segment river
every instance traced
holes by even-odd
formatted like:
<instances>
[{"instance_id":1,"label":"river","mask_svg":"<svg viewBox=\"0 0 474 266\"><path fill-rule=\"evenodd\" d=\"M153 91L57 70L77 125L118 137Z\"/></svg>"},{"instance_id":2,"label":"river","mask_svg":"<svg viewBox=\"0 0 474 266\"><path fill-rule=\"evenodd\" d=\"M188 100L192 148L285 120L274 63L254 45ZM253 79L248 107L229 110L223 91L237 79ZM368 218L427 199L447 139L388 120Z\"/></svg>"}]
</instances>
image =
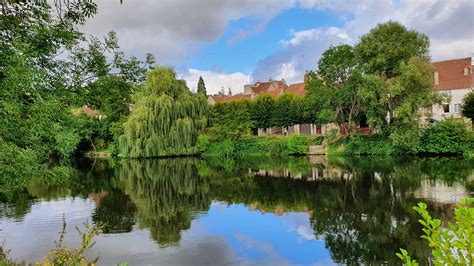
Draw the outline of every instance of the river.
<instances>
[{"instance_id":1,"label":"river","mask_svg":"<svg viewBox=\"0 0 474 266\"><path fill-rule=\"evenodd\" d=\"M460 199L473 196L474 189L474 165L471 160L460 158L372 157L327 158L323 157L290 157L286 158L249 158L244 160L181 158L176 159L124 160L99 159L94 161L82 160L71 166L72 176L64 181L52 184L34 181L1 204L0 241L9 258L26 262L40 261L54 246L65 218L67 226L66 243L73 247L79 243L79 237L74 227L83 228L84 223L102 225L102 231L88 257L99 257L98 265L113 265L124 262L134 265L152 264L169 265L281 265L290 264L313 265L348 264L400 264L395 254L403 246L422 264L429 262L430 250L421 238L421 227L412 206L421 201L426 202L432 215L444 222L453 221L453 208Z\"/></svg>"}]
</instances>

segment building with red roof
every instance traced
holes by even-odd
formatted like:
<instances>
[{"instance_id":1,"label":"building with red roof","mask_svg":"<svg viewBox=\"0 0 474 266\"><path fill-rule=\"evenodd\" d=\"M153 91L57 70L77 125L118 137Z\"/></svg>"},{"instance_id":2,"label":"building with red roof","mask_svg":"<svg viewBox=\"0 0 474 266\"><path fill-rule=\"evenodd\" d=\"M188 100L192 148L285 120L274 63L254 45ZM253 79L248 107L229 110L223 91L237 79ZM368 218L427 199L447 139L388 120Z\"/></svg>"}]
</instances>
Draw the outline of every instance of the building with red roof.
<instances>
[{"instance_id":1,"label":"building with red roof","mask_svg":"<svg viewBox=\"0 0 474 266\"><path fill-rule=\"evenodd\" d=\"M275 98L285 93L293 94L300 97L304 97L305 93L305 82L287 85L285 79L279 80L274 80L270 79L266 82L262 82L258 81L253 84L248 84L244 85L244 92L239 94L231 95L214 95L208 97L208 103L213 104L221 102L235 101L245 99L253 99L262 94L268 94Z\"/></svg>"},{"instance_id":2,"label":"building with red roof","mask_svg":"<svg viewBox=\"0 0 474 266\"><path fill-rule=\"evenodd\" d=\"M431 112L432 112L432 119L438 121L443 120L449 117L457 118L461 118L462 101L466 94L467 94L474 89L474 53L472 57L435 62L433 64L435 70L434 75L434 89L443 95L448 96L448 100L441 105L433 105Z\"/></svg>"}]
</instances>

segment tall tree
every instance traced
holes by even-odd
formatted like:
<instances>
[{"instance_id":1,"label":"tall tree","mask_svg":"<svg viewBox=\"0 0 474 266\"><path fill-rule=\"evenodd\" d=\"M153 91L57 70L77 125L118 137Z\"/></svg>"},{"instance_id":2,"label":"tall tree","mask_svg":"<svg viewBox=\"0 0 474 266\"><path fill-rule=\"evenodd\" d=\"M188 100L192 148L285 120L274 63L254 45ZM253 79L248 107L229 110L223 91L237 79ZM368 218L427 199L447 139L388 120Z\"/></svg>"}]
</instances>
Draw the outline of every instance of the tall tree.
<instances>
[{"instance_id":1,"label":"tall tree","mask_svg":"<svg viewBox=\"0 0 474 266\"><path fill-rule=\"evenodd\" d=\"M471 91L471 92L466 95L463 100L463 102L462 113L464 117L471 119L472 127L474 130L474 92Z\"/></svg>"},{"instance_id":2,"label":"tall tree","mask_svg":"<svg viewBox=\"0 0 474 266\"><path fill-rule=\"evenodd\" d=\"M195 153L195 144L197 136L207 124L206 116L208 105L206 99L197 95L193 95L186 86L184 81L176 79L176 74L172 69L164 67L159 67L152 70L149 74L143 90L134 95L134 107L128 119L123 125L124 133L119 139L119 147L123 156L128 157L153 157L175 155L185 155Z\"/></svg>"},{"instance_id":3,"label":"tall tree","mask_svg":"<svg viewBox=\"0 0 474 266\"><path fill-rule=\"evenodd\" d=\"M337 46L332 46L324 52L321 58L318 62L318 70L314 77L307 82L308 98L314 103L310 104L319 112L316 115L315 123L328 122L334 122L342 127L351 129L354 128L360 114L360 98L357 92L357 87L361 77L360 72L355 71L356 63L353 46L344 44Z\"/></svg>"},{"instance_id":4,"label":"tall tree","mask_svg":"<svg viewBox=\"0 0 474 266\"><path fill-rule=\"evenodd\" d=\"M207 96L207 93L204 81L201 75L199 78L199 80L197 86L197 93Z\"/></svg>"},{"instance_id":5,"label":"tall tree","mask_svg":"<svg viewBox=\"0 0 474 266\"><path fill-rule=\"evenodd\" d=\"M301 98L292 94L286 93L276 98L272 114L272 125L280 127L288 127L297 124L301 123L303 120L303 116L302 107L303 107Z\"/></svg>"},{"instance_id":6,"label":"tall tree","mask_svg":"<svg viewBox=\"0 0 474 266\"><path fill-rule=\"evenodd\" d=\"M256 124L255 126L258 128L269 128L273 126L273 112L275 104L275 100L271 95L267 94L259 95L253 103L251 110L252 117Z\"/></svg>"},{"instance_id":7,"label":"tall tree","mask_svg":"<svg viewBox=\"0 0 474 266\"><path fill-rule=\"evenodd\" d=\"M429 62L429 40L427 36L416 31L409 30L401 24L390 20L389 22L378 25L366 34L361 37L360 41L355 47L355 54L359 63L366 74L374 74L379 76L387 82L386 90L388 96L387 101L389 116L389 123L393 122L394 114L394 103L392 97L392 93L391 79L401 74L401 63L407 63L413 57L417 57Z\"/></svg>"}]
</instances>

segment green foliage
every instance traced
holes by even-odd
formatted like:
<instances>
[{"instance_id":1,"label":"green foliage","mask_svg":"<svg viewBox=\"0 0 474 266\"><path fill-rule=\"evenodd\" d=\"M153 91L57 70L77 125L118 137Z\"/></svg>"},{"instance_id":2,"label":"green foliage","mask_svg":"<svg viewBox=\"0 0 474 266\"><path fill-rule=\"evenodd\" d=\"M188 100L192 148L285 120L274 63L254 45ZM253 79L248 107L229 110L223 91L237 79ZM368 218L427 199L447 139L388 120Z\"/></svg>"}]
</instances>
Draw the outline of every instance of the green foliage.
<instances>
[{"instance_id":1,"label":"green foliage","mask_svg":"<svg viewBox=\"0 0 474 266\"><path fill-rule=\"evenodd\" d=\"M372 128L378 130L382 130L386 124L387 106L388 102L386 90L385 83L381 77L376 75L366 75L361 82L357 93L361 99L361 108L367 119L367 124Z\"/></svg>"},{"instance_id":2,"label":"green foliage","mask_svg":"<svg viewBox=\"0 0 474 266\"><path fill-rule=\"evenodd\" d=\"M105 115L107 120L115 122L120 120L121 117L129 114L129 105L131 102L131 95L133 91L131 83L127 81L125 77L121 76L104 76L95 81L83 90L84 98L83 104L86 104L91 107L98 109L101 113Z\"/></svg>"},{"instance_id":3,"label":"green foliage","mask_svg":"<svg viewBox=\"0 0 474 266\"><path fill-rule=\"evenodd\" d=\"M359 84L361 83L362 76L360 72L356 70L356 63L353 48L349 45L341 45L337 46L332 46L325 51L318 63L318 70L317 75L312 75L310 82L307 83L308 91L308 95L309 105L319 112L313 116L317 123L326 122L333 122L345 127L349 127L350 131L354 128L360 117L360 98L357 92Z\"/></svg>"},{"instance_id":4,"label":"green foliage","mask_svg":"<svg viewBox=\"0 0 474 266\"><path fill-rule=\"evenodd\" d=\"M294 134L287 137L258 137L239 139L226 139L218 141L208 141L208 138L202 137L201 143L208 143L202 146L207 148L201 150L203 155L206 157L234 157L241 158L250 156L251 157L262 157L288 155L293 155L306 154L308 150L308 145L320 144L323 140L320 138Z\"/></svg>"},{"instance_id":5,"label":"green foliage","mask_svg":"<svg viewBox=\"0 0 474 266\"><path fill-rule=\"evenodd\" d=\"M197 93L199 94L203 94L201 95L207 96L207 93L204 81L202 77L200 75L197 87Z\"/></svg>"},{"instance_id":6,"label":"green foliage","mask_svg":"<svg viewBox=\"0 0 474 266\"><path fill-rule=\"evenodd\" d=\"M262 94L256 98L251 106L251 112L252 118L255 122L255 127L260 128L265 128L263 129L269 128L273 126L273 115L275 107L275 99L270 95L266 94Z\"/></svg>"},{"instance_id":7,"label":"green foliage","mask_svg":"<svg viewBox=\"0 0 474 266\"><path fill-rule=\"evenodd\" d=\"M463 102L462 112L463 116L472 120L474 120L474 91L471 91L464 97Z\"/></svg>"},{"instance_id":8,"label":"green foliage","mask_svg":"<svg viewBox=\"0 0 474 266\"><path fill-rule=\"evenodd\" d=\"M419 265L416 260L414 260L409 256L407 251L404 249L400 248L400 253L396 253L397 257L398 257L403 261L403 265L408 266L419 266Z\"/></svg>"},{"instance_id":9,"label":"green foliage","mask_svg":"<svg viewBox=\"0 0 474 266\"><path fill-rule=\"evenodd\" d=\"M272 123L271 122L272 126L284 127L288 127L293 125L298 124L303 122L303 102L301 98L293 94L289 94L284 94L278 97L275 101L273 106L273 110L271 119Z\"/></svg>"},{"instance_id":10,"label":"green foliage","mask_svg":"<svg viewBox=\"0 0 474 266\"><path fill-rule=\"evenodd\" d=\"M335 146L344 145L344 154L364 155L371 154L395 154L400 153L400 149L391 143L385 136L377 134L373 134L368 136L358 135L353 136L343 139L337 142L332 145Z\"/></svg>"},{"instance_id":11,"label":"green foliage","mask_svg":"<svg viewBox=\"0 0 474 266\"><path fill-rule=\"evenodd\" d=\"M0 138L0 165L3 167L0 167L0 197L7 201L13 198L15 192L24 188L29 182L32 177L39 175L42 170L39 164L37 154L31 149L23 149L11 143L7 143Z\"/></svg>"},{"instance_id":12,"label":"green foliage","mask_svg":"<svg viewBox=\"0 0 474 266\"><path fill-rule=\"evenodd\" d=\"M294 134L288 137L288 139L287 150L288 148L288 154L306 154L308 151L308 137L303 136L303 135Z\"/></svg>"},{"instance_id":13,"label":"green foliage","mask_svg":"<svg viewBox=\"0 0 474 266\"><path fill-rule=\"evenodd\" d=\"M467 126L463 121L459 121L452 119L448 119L442 122L438 122L423 131L422 138L422 151L429 153L449 153L462 154L467 151L474 148L474 138L472 133L468 131Z\"/></svg>"},{"instance_id":14,"label":"green foliage","mask_svg":"<svg viewBox=\"0 0 474 266\"><path fill-rule=\"evenodd\" d=\"M354 50L352 46L346 44L342 44L337 46L331 46L326 50L323 53L321 57L318 62L318 74L331 86L342 86L346 84L350 77L352 72L355 67L357 63L355 57Z\"/></svg>"},{"instance_id":15,"label":"green foliage","mask_svg":"<svg viewBox=\"0 0 474 266\"><path fill-rule=\"evenodd\" d=\"M378 25L360 38L360 42L355 47L355 53L357 60L361 65L366 73L371 74L376 74L386 78L391 78L397 76L401 73L401 62L407 63L412 57L418 57L428 61L429 59L429 40L427 36L418 32L407 30L401 23L391 21Z\"/></svg>"},{"instance_id":16,"label":"green foliage","mask_svg":"<svg viewBox=\"0 0 474 266\"><path fill-rule=\"evenodd\" d=\"M254 127L254 122L252 119L250 108L251 102L247 100L241 101L234 101L218 103L210 107L209 118L209 127L207 130L212 137L218 140L231 139L239 139L251 136L252 130Z\"/></svg>"},{"instance_id":17,"label":"green foliage","mask_svg":"<svg viewBox=\"0 0 474 266\"><path fill-rule=\"evenodd\" d=\"M56 243L56 248L48 252L48 254L45 258L43 264L48 265L85 265L94 264L98 261L98 256L95 260L89 261L86 257L85 253L93 247L95 243L92 239L100 233L99 227L94 226L89 226L88 224L84 224L86 231L84 232L80 231L80 229L76 227L76 231L77 230L81 238L81 244L73 250L64 243L64 239L66 232L66 225L65 218L63 218L63 226L61 231L59 240Z\"/></svg>"},{"instance_id":18,"label":"green foliage","mask_svg":"<svg viewBox=\"0 0 474 266\"><path fill-rule=\"evenodd\" d=\"M306 116L313 123L320 125L330 123L334 121L334 106L331 104L336 95L335 96L335 91L325 86L322 80L317 77L316 73L310 71L307 75L311 77L306 83L306 88L307 92L305 96L304 101Z\"/></svg>"},{"instance_id":19,"label":"green foliage","mask_svg":"<svg viewBox=\"0 0 474 266\"><path fill-rule=\"evenodd\" d=\"M427 209L427 204L420 202L413 209L423 218L418 221L423 227L424 235L420 236L427 241L432 249L433 261L435 265L470 265L474 260L474 229L472 225L474 224L474 198L460 200L454 212L455 223L448 223L446 228L443 228L441 220L432 218ZM404 265L418 265L416 261L412 261L405 250L401 249L401 254L397 252L397 256L404 262Z\"/></svg>"},{"instance_id":20,"label":"green foliage","mask_svg":"<svg viewBox=\"0 0 474 266\"><path fill-rule=\"evenodd\" d=\"M422 151L424 147L422 145L421 140L421 136L424 132L416 125L401 125L397 123L390 126L390 134L388 138L394 146L398 147L407 153L417 153Z\"/></svg>"},{"instance_id":21,"label":"green foliage","mask_svg":"<svg viewBox=\"0 0 474 266\"><path fill-rule=\"evenodd\" d=\"M344 138L331 145L333 146L344 145L344 154L418 154L422 153L447 154L456 154L460 155L473 149L474 145L474 141L472 133L468 131L467 126L461 121L452 119L448 119L434 124L421 130L417 127L403 127L393 125L389 137L383 134L374 134L367 136L357 135Z\"/></svg>"},{"instance_id":22,"label":"green foliage","mask_svg":"<svg viewBox=\"0 0 474 266\"><path fill-rule=\"evenodd\" d=\"M143 90L134 95L134 109L123 126L124 130L124 134L119 138L119 147L123 156L128 157L152 157L176 155L184 155L196 153L195 147L197 136L205 127L207 123L206 115L207 111L207 103L205 98L199 95L193 95L186 86L184 81L176 79L175 73L171 68L160 67L152 70L149 75L145 86Z\"/></svg>"}]
</instances>

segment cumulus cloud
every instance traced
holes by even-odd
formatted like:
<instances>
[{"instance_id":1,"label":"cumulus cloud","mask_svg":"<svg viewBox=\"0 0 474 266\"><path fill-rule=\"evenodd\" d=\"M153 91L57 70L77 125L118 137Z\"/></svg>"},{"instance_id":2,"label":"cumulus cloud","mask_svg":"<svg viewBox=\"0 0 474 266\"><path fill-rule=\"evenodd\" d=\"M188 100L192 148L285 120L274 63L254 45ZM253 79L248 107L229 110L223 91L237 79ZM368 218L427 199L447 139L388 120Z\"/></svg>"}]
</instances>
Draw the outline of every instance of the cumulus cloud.
<instances>
[{"instance_id":1,"label":"cumulus cloud","mask_svg":"<svg viewBox=\"0 0 474 266\"><path fill-rule=\"evenodd\" d=\"M193 91L197 91L197 83L201 75L205 83L208 94L216 94L223 87L224 87L226 94L229 87L235 95L235 93L243 92L243 85L250 83L250 76L243 73L239 72L228 74L213 70L208 70L208 71L193 69L189 69L187 72L180 74L180 78L186 80L188 87Z\"/></svg>"},{"instance_id":2,"label":"cumulus cloud","mask_svg":"<svg viewBox=\"0 0 474 266\"><path fill-rule=\"evenodd\" d=\"M290 81L301 81L306 70L315 69L322 52L330 46L345 43L353 44L357 42L362 34L366 33L378 24L392 20L400 22L410 29L414 29L427 35L431 42L431 56L433 61L470 56L473 51L474 43L474 19L472 15L474 11L474 2L469 0L434 1L382 0L373 1L369 0L352 0L343 2L324 0L300 0L298 3L299 7L313 9L324 10L338 15L345 22L342 27L316 28L299 31L290 31L291 38L281 41L282 49L259 62L252 73L252 80L264 79L270 76L277 76L285 71L290 64L294 70L291 75Z\"/></svg>"},{"instance_id":3,"label":"cumulus cloud","mask_svg":"<svg viewBox=\"0 0 474 266\"><path fill-rule=\"evenodd\" d=\"M248 17L252 18L261 25L260 30L264 28L267 22L281 11L293 5L293 1L287 0L278 1L266 0L259 1L247 0L236 1L230 0L185 1L165 0L145 0L141 1L125 0L122 5L119 0L103 0L98 2L99 13L84 26L83 30L89 34L98 35L104 35L111 30L116 30L122 48L128 53L139 55L148 52L154 53L160 63L180 64L185 62L188 58L197 52L202 44L215 41L223 34L226 26L229 22ZM231 36L232 42L238 41L252 34L252 30L248 29Z\"/></svg>"}]
</instances>

